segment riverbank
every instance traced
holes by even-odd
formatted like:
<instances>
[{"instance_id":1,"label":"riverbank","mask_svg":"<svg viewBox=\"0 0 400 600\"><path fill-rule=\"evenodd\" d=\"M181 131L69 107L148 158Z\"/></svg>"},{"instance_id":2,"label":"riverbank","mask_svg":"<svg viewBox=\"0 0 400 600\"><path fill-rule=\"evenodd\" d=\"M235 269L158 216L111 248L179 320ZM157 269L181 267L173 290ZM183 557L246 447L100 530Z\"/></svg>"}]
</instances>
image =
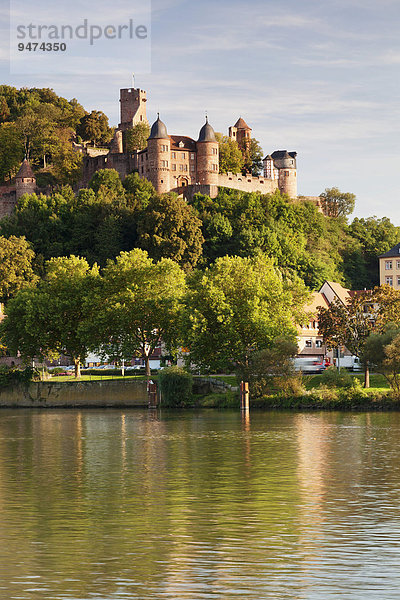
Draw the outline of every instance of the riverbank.
<instances>
[{"instance_id":1,"label":"riverbank","mask_svg":"<svg viewBox=\"0 0 400 600\"><path fill-rule=\"evenodd\" d=\"M147 382L143 377L86 381L69 380L61 383L54 380L38 382L22 383L0 389L0 408L71 408L148 407ZM393 410L400 411L400 400L394 398L392 392L386 387L374 387L366 390L356 386L348 388L339 388L320 386L318 380L314 382L314 388L308 380L308 388L297 394L283 393L275 393L258 398L250 398L250 409L255 410L268 410L273 409L318 411L323 410L377 411L384 410ZM228 384L227 377L196 377L194 381L194 393L190 400L178 408L195 408L240 409L239 395L236 387ZM381 382L376 378L375 385Z\"/></svg>"}]
</instances>

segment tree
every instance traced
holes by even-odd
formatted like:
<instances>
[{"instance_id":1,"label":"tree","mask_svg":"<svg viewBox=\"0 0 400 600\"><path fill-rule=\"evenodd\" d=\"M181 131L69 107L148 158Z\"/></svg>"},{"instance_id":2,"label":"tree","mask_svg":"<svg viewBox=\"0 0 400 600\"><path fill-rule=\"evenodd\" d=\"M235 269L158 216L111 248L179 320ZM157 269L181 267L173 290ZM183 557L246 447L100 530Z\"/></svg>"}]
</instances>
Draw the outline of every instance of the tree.
<instances>
[{"instance_id":1,"label":"tree","mask_svg":"<svg viewBox=\"0 0 400 600\"><path fill-rule=\"evenodd\" d=\"M147 251L151 257L157 260L163 258L171 258L187 270L196 265L202 254L202 245L204 240L201 231L201 222L198 218L194 209L183 200L179 198L174 194L164 194L166 195L152 197L149 201L147 208L138 215L138 246Z\"/></svg>"},{"instance_id":2,"label":"tree","mask_svg":"<svg viewBox=\"0 0 400 600\"><path fill-rule=\"evenodd\" d=\"M204 272L195 272L189 282L189 291L186 301L186 343L190 348L190 358L193 363L214 371L234 366L239 370L247 369L251 355L255 352L270 347L277 336L285 336L295 340L296 336L295 324L302 319L302 308L307 296L304 286L299 281L284 281L275 267L272 260L261 254L253 258L225 257L217 259L215 263Z\"/></svg>"},{"instance_id":3,"label":"tree","mask_svg":"<svg viewBox=\"0 0 400 600\"><path fill-rule=\"evenodd\" d=\"M7 238L0 236L0 301L4 303L8 301L19 290L27 286L35 284L38 278L33 271L32 265L35 255L30 244L26 241L25 237L19 237L11 236Z\"/></svg>"},{"instance_id":4,"label":"tree","mask_svg":"<svg viewBox=\"0 0 400 600\"><path fill-rule=\"evenodd\" d=\"M244 161L244 165L242 171L244 173L250 173L254 176L258 176L261 174L263 167L263 152L260 143L254 137L249 140L245 140L240 147L242 151Z\"/></svg>"},{"instance_id":5,"label":"tree","mask_svg":"<svg viewBox=\"0 0 400 600\"><path fill-rule=\"evenodd\" d=\"M226 173L230 172L235 173L241 173L244 165L244 159L241 150L236 141L232 140L232 139L219 133L216 133L216 138L219 144L219 169L220 173Z\"/></svg>"},{"instance_id":6,"label":"tree","mask_svg":"<svg viewBox=\"0 0 400 600\"><path fill-rule=\"evenodd\" d=\"M125 135L126 149L128 152L132 152L136 150L142 150L147 147L147 140L150 134L150 127L147 122L143 121L134 125L132 129L126 131Z\"/></svg>"},{"instance_id":7,"label":"tree","mask_svg":"<svg viewBox=\"0 0 400 600\"><path fill-rule=\"evenodd\" d=\"M400 327L400 290L396 290L391 286L385 285L375 287L373 293L375 301L376 311L376 327L381 333L388 327Z\"/></svg>"},{"instance_id":8,"label":"tree","mask_svg":"<svg viewBox=\"0 0 400 600\"><path fill-rule=\"evenodd\" d=\"M102 198L106 200L119 202L117 203L125 205L125 192L118 172L114 169L102 169L95 172L89 183L89 187L95 191L97 195L101 194Z\"/></svg>"},{"instance_id":9,"label":"tree","mask_svg":"<svg viewBox=\"0 0 400 600\"><path fill-rule=\"evenodd\" d=\"M142 250L136 249L129 252L123 252L113 261L109 261L104 271L104 289L93 325L98 336L99 346L112 345L116 354L119 347L120 356L133 355L137 352L144 359L146 366L146 374L150 377L150 367L149 358L161 341L173 348L178 334L182 298L185 292L185 275L178 265L170 259L162 259L156 263Z\"/></svg>"},{"instance_id":10,"label":"tree","mask_svg":"<svg viewBox=\"0 0 400 600\"><path fill-rule=\"evenodd\" d=\"M364 360L364 350L367 337L374 331L376 312L374 298L372 292L366 291L355 294L347 299L346 305L336 298L335 298L328 308L323 307L319 307L318 312L318 324L319 331L328 347L340 349L343 345L354 355L360 358L364 363L364 387L369 388L369 367L368 360Z\"/></svg>"},{"instance_id":11,"label":"tree","mask_svg":"<svg viewBox=\"0 0 400 600\"><path fill-rule=\"evenodd\" d=\"M345 251L345 261L344 265L347 271L349 267L349 261L355 261L357 268L353 276L353 283L354 289L370 288L379 284L379 262L378 257L396 245L400 240L400 228L391 223L390 219L386 217L380 218L374 216L366 218L354 218L348 229L349 233L354 241L353 245L348 245Z\"/></svg>"},{"instance_id":12,"label":"tree","mask_svg":"<svg viewBox=\"0 0 400 600\"><path fill-rule=\"evenodd\" d=\"M326 188L324 192L320 196L322 208L325 215L331 217L337 218L338 217L345 217L353 212L356 198L355 194L342 192L338 188L334 187L332 188Z\"/></svg>"},{"instance_id":13,"label":"tree","mask_svg":"<svg viewBox=\"0 0 400 600\"><path fill-rule=\"evenodd\" d=\"M75 366L75 377L80 378L80 363L85 359L88 349L93 343L88 336L89 326L93 321L94 296L99 285L99 275L97 267L90 268L86 260L73 256L51 259L47 264L47 277L34 288L23 289L7 304L6 317L1 325L1 331L7 346L13 353L20 352L23 358L31 359L35 356L42 358L64 354L71 356Z\"/></svg>"},{"instance_id":14,"label":"tree","mask_svg":"<svg viewBox=\"0 0 400 600\"><path fill-rule=\"evenodd\" d=\"M156 196L156 191L151 182L144 178L141 178L139 174L135 171L127 176L122 183L126 193L127 205L135 210L139 210L146 209L151 198Z\"/></svg>"},{"instance_id":15,"label":"tree","mask_svg":"<svg viewBox=\"0 0 400 600\"><path fill-rule=\"evenodd\" d=\"M14 123L5 123L0 125L0 179L3 181L7 179L10 179L16 175L24 157L23 142L19 131Z\"/></svg>"},{"instance_id":16,"label":"tree","mask_svg":"<svg viewBox=\"0 0 400 600\"><path fill-rule=\"evenodd\" d=\"M380 333L374 333L370 335L365 344L364 353L364 359L370 363L378 373L383 374L390 386L399 397L400 393L400 327L389 326L386 330Z\"/></svg>"},{"instance_id":17,"label":"tree","mask_svg":"<svg viewBox=\"0 0 400 600\"><path fill-rule=\"evenodd\" d=\"M94 145L103 143L107 143L111 141L113 133L113 131L109 126L107 117L103 112L94 110L89 114L84 115L76 129L77 133L83 140L92 142Z\"/></svg>"}]
</instances>

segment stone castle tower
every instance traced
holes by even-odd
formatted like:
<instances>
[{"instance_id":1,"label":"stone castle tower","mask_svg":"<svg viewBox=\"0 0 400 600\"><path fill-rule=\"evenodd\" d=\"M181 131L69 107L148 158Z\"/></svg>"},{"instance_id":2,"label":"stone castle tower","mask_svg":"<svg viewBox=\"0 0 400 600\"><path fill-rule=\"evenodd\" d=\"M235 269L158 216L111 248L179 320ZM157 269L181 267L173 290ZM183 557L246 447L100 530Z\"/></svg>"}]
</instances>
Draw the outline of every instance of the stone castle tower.
<instances>
[{"instance_id":1,"label":"stone castle tower","mask_svg":"<svg viewBox=\"0 0 400 600\"><path fill-rule=\"evenodd\" d=\"M149 123L146 114L146 104L147 100L145 91L140 89L130 88L120 89L120 108L121 122L118 129L121 131L125 131L130 129L135 125L141 122Z\"/></svg>"},{"instance_id":2,"label":"stone castle tower","mask_svg":"<svg viewBox=\"0 0 400 600\"><path fill-rule=\"evenodd\" d=\"M36 190L36 179L32 169L27 159L25 158L16 176L15 181L16 201L25 193L30 194L34 193Z\"/></svg>"},{"instance_id":3,"label":"stone castle tower","mask_svg":"<svg viewBox=\"0 0 400 600\"><path fill-rule=\"evenodd\" d=\"M170 164L171 142L170 138L167 132L167 128L158 115L157 119L153 125L148 139L147 154L147 159L149 164L148 169L148 178L159 193L164 193L169 192L171 188L170 183Z\"/></svg>"},{"instance_id":4,"label":"stone castle tower","mask_svg":"<svg viewBox=\"0 0 400 600\"><path fill-rule=\"evenodd\" d=\"M206 122L201 129L197 143L197 173L198 183L202 185L218 185L219 161L219 147L214 130L208 122L208 118L206 118Z\"/></svg>"},{"instance_id":5,"label":"stone castle tower","mask_svg":"<svg viewBox=\"0 0 400 600\"><path fill-rule=\"evenodd\" d=\"M251 132L252 130L247 124L241 116L234 126L229 127L229 137L233 140L237 142L242 148L246 147L250 144L251 138Z\"/></svg>"}]
</instances>

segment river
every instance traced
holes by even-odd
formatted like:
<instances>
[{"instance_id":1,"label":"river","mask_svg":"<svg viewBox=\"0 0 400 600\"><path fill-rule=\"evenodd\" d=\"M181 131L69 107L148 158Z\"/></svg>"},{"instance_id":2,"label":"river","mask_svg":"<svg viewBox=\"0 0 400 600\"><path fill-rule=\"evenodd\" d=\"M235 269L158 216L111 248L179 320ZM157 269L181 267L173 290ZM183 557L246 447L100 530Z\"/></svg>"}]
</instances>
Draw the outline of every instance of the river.
<instances>
[{"instance_id":1,"label":"river","mask_svg":"<svg viewBox=\"0 0 400 600\"><path fill-rule=\"evenodd\" d=\"M400 585L400 413L339 413L252 412L249 417L233 411L155 412L144 410L0 410L0 600L151 600L224 600L228 599L353 600L398 600Z\"/></svg>"}]
</instances>

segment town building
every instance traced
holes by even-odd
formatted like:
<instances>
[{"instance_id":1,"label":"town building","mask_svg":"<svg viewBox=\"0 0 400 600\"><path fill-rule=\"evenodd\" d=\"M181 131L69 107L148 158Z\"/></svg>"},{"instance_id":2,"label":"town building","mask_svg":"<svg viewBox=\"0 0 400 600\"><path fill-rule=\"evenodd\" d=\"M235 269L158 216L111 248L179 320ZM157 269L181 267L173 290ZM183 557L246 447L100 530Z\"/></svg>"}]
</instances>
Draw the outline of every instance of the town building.
<instances>
[{"instance_id":1,"label":"town building","mask_svg":"<svg viewBox=\"0 0 400 600\"><path fill-rule=\"evenodd\" d=\"M398 290L400 289L400 242L387 252L379 256L380 285L388 285Z\"/></svg>"}]
</instances>

